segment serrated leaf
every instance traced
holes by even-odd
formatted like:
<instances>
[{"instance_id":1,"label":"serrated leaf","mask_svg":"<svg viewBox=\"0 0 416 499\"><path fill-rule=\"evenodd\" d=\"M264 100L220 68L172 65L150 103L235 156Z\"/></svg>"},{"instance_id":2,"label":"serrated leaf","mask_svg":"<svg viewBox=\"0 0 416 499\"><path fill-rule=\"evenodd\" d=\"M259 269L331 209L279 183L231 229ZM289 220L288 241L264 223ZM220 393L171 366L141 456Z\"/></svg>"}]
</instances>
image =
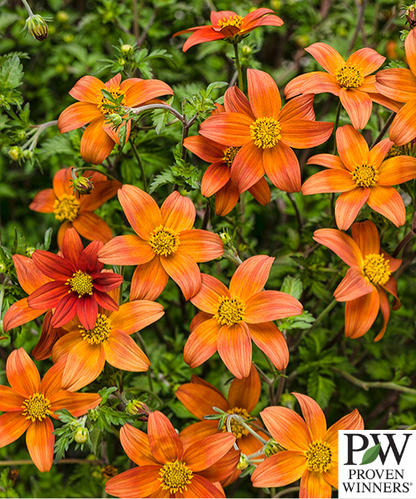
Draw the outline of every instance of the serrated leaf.
<instances>
[{"instance_id":1,"label":"serrated leaf","mask_svg":"<svg viewBox=\"0 0 416 499\"><path fill-rule=\"evenodd\" d=\"M20 60L17 56L13 56L4 63L0 69L0 86L5 89L14 89L20 86L22 82L23 74L23 67L20 62Z\"/></svg>"},{"instance_id":2,"label":"serrated leaf","mask_svg":"<svg viewBox=\"0 0 416 499\"><path fill-rule=\"evenodd\" d=\"M285 278L281 287L281 292L287 293L288 294L299 300L302 294L303 288L303 286L301 280L297 278L290 276L285 277Z\"/></svg>"},{"instance_id":3,"label":"serrated leaf","mask_svg":"<svg viewBox=\"0 0 416 499\"><path fill-rule=\"evenodd\" d=\"M368 449L367 450L364 454L362 460L361 465L365 465L369 464L373 462L377 459L378 456L380 451L381 446L380 442L374 446Z\"/></svg>"},{"instance_id":4,"label":"serrated leaf","mask_svg":"<svg viewBox=\"0 0 416 499\"><path fill-rule=\"evenodd\" d=\"M167 169L163 171L158 175L154 178L150 185L149 192L151 194L162 185L171 184L175 184L175 179L171 171Z\"/></svg>"}]
</instances>

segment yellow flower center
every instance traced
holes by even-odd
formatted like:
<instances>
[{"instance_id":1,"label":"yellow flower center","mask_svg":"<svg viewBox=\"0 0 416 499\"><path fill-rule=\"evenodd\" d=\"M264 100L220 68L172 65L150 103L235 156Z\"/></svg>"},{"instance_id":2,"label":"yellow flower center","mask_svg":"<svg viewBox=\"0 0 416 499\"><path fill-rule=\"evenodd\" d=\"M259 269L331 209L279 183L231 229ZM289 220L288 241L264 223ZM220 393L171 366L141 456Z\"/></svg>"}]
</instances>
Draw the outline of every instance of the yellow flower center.
<instances>
[{"instance_id":1,"label":"yellow flower center","mask_svg":"<svg viewBox=\"0 0 416 499\"><path fill-rule=\"evenodd\" d=\"M218 309L217 313L212 317L217 320L220 325L226 325L230 326L237 323L241 322L244 318L245 308L245 304L238 298L229 298L225 296L221 296L219 300Z\"/></svg>"},{"instance_id":2,"label":"yellow flower center","mask_svg":"<svg viewBox=\"0 0 416 499\"><path fill-rule=\"evenodd\" d=\"M241 147L230 147L225 150L223 160L229 168L230 167L231 167L234 160Z\"/></svg>"},{"instance_id":3,"label":"yellow flower center","mask_svg":"<svg viewBox=\"0 0 416 499\"><path fill-rule=\"evenodd\" d=\"M176 252L180 244L180 240L179 235L172 230L172 229L161 226L158 226L152 233L150 238L149 243L153 250L155 254L164 256L168 256L171 254Z\"/></svg>"},{"instance_id":4,"label":"yellow flower center","mask_svg":"<svg viewBox=\"0 0 416 499\"><path fill-rule=\"evenodd\" d=\"M257 119L250 127L250 133L255 145L259 148L263 148L263 149L275 147L281 138L281 126L279 122L273 118L269 117L262 117Z\"/></svg>"},{"instance_id":5,"label":"yellow flower center","mask_svg":"<svg viewBox=\"0 0 416 499\"><path fill-rule=\"evenodd\" d=\"M100 103L97 107L103 115L111 114L115 110L110 108L109 108L105 106L109 106L114 107L114 103L109 100L103 96ZM118 99L119 97L123 95L123 98L120 104L120 106L125 106L126 104L126 100L124 94L121 92L119 86L118 88L114 88L106 89L112 96L114 99Z\"/></svg>"},{"instance_id":6,"label":"yellow flower center","mask_svg":"<svg viewBox=\"0 0 416 499\"><path fill-rule=\"evenodd\" d=\"M362 164L364 165L359 165L355 167L352 174L352 178L356 183L357 186L368 187L376 184L378 180L379 176L378 171L376 167L372 165Z\"/></svg>"},{"instance_id":7,"label":"yellow flower center","mask_svg":"<svg viewBox=\"0 0 416 499\"><path fill-rule=\"evenodd\" d=\"M222 29L229 26L236 27L240 30L243 18L240 16L236 15L226 18L222 18L222 19L218 21L218 26Z\"/></svg>"},{"instance_id":8,"label":"yellow flower center","mask_svg":"<svg viewBox=\"0 0 416 499\"><path fill-rule=\"evenodd\" d=\"M363 266L363 269L366 276L372 283L378 285L383 286L389 281L391 274L389 263L389 260L385 260L383 255L377 254L368 254L365 258Z\"/></svg>"},{"instance_id":9,"label":"yellow flower center","mask_svg":"<svg viewBox=\"0 0 416 499\"><path fill-rule=\"evenodd\" d=\"M65 284L69 285L71 287L71 291L77 292L79 298L85 294L92 295L93 287L93 282L92 277L88 274L80 270L79 270L73 274L72 278L69 278Z\"/></svg>"},{"instance_id":10,"label":"yellow flower center","mask_svg":"<svg viewBox=\"0 0 416 499\"><path fill-rule=\"evenodd\" d=\"M44 395L40 393L36 393L29 398L24 401L22 406L23 410L22 414L33 422L37 420L41 421L46 418L51 414L50 409L50 401L44 397Z\"/></svg>"},{"instance_id":11,"label":"yellow flower center","mask_svg":"<svg viewBox=\"0 0 416 499\"><path fill-rule=\"evenodd\" d=\"M180 461L176 460L176 461L167 463L160 469L159 473L160 477L159 479L161 483L160 485L163 490L169 490L170 494L175 494L178 492L182 494L184 490L187 491L187 485L190 484L193 477L193 473L185 464Z\"/></svg>"},{"instance_id":12,"label":"yellow flower center","mask_svg":"<svg viewBox=\"0 0 416 499\"><path fill-rule=\"evenodd\" d=\"M361 86L364 81L364 77L361 72L354 66L346 65L339 69L335 75L336 79L340 85L344 88L357 88Z\"/></svg>"},{"instance_id":13,"label":"yellow flower center","mask_svg":"<svg viewBox=\"0 0 416 499\"><path fill-rule=\"evenodd\" d=\"M106 340L107 340L112 329L111 323L109 319L106 315L102 314L98 314L94 328L91 330L86 330L82 325L78 325L79 331L82 336L82 340L86 341L91 345L96 344L100 344Z\"/></svg>"},{"instance_id":14,"label":"yellow flower center","mask_svg":"<svg viewBox=\"0 0 416 499\"><path fill-rule=\"evenodd\" d=\"M231 419L230 423L231 431L237 440L241 438L241 437L249 435L249 431L242 425L237 421L235 419ZM244 419L250 419L251 417L247 410L243 408L235 407L227 411L228 414L236 414L240 416ZM227 426L227 422L225 422L221 429L222 433L228 431Z\"/></svg>"},{"instance_id":15,"label":"yellow flower center","mask_svg":"<svg viewBox=\"0 0 416 499\"><path fill-rule=\"evenodd\" d=\"M308 450L304 452L307 462L308 470L312 472L317 472L321 473L326 472L331 468L332 464L332 452L330 446L326 442L320 441L315 441L310 444Z\"/></svg>"},{"instance_id":16,"label":"yellow flower center","mask_svg":"<svg viewBox=\"0 0 416 499\"><path fill-rule=\"evenodd\" d=\"M62 222L67 221L73 222L78 216L80 205L80 201L73 195L69 195L65 194L59 199L55 200L53 207L55 218Z\"/></svg>"}]
</instances>

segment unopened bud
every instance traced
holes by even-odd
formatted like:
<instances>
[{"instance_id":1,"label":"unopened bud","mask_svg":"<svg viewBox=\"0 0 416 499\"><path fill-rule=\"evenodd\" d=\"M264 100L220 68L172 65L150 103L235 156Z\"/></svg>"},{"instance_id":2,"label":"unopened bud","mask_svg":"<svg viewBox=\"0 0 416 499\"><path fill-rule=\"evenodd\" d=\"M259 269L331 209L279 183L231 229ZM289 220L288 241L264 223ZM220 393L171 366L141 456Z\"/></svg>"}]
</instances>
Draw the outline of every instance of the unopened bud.
<instances>
[{"instance_id":1,"label":"unopened bud","mask_svg":"<svg viewBox=\"0 0 416 499\"><path fill-rule=\"evenodd\" d=\"M26 138L26 134L25 130L19 130L16 135L18 140L24 140Z\"/></svg>"},{"instance_id":2,"label":"unopened bud","mask_svg":"<svg viewBox=\"0 0 416 499\"><path fill-rule=\"evenodd\" d=\"M113 113L107 116L107 121L108 121L113 125L117 127L121 125L123 122L123 118L119 115L115 113Z\"/></svg>"},{"instance_id":3,"label":"unopened bud","mask_svg":"<svg viewBox=\"0 0 416 499\"><path fill-rule=\"evenodd\" d=\"M67 12L63 11L58 11L56 15L56 20L63 23L68 21L69 16L68 16Z\"/></svg>"},{"instance_id":4,"label":"unopened bud","mask_svg":"<svg viewBox=\"0 0 416 499\"><path fill-rule=\"evenodd\" d=\"M230 236L228 232L221 232L219 235L224 245L227 245L230 241Z\"/></svg>"},{"instance_id":5,"label":"unopened bud","mask_svg":"<svg viewBox=\"0 0 416 499\"><path fill-rule=\"evenodd\" d=\"M88 430L84 427L80 427L76 432L74 438L76 442L81 444L85 443L88 439L89 434Z\"/></svg>"},{"instance_id":6,"label":"unopened bud","mask_svg":"<svg viewBox=\"0 0 416 499\"><path fill-rule=\"evenodd\" d=\"M32 35L36 40L41 41L45 40L48 36L49 31L48 30L48 26L45 20L39 15L31 15L26 21L25 27Z\"/></svg>"},{"instance_id":7,"label":"unopened bud","mask_svg":"<svg viewBox=\"0 0 416 499\"><path fill-rule=\"evenodd\" d=\"M27 246L26 251L26 255L29 257L31 257L36 250L36 248L32 246Z\"/></svg>"},{"instance_id":8,"label":"unopened bud","mask_svg":"<svg viewBox=\"0 0 416 499\"><path fill-rule=\"evenodd\" d=\"M414 5L413 5L406 10L406 21L409 25L411 29L415 28L416 26L416 6Z\"/></svg>"},{"instance_id":9,"label":"unopened bud","mask_svg":"<svg viewBox=\"0 0 416 499\"><path fill-rule=\"evenodd\" d=\"M150 413L151 412L148 406L143 402L139 400L132 400L127 404L126 411L129 414L134 415L138 415L140 416L140 420L146 421L147 420Z\"/></svg>"},{"instance_id":10,"label":"unopened bud","mask_svg":"<svg viewBox=\"0 0 416 499\"><path fill-rule=\"evenodd\" d=\"M128 44L123 44L120 49L122 55L124 56L128 56L133 54L133 46L132 46Z\"/></svg>"},{"instance_id":11,"label":"unopened bud","mask_svg":"<svg viewBox=\"0 0 416 499\"><path fill-rule=\"evenodd\" d=\"M242 48L242 54L245 55L250 55L252 53L252 49L251 47L247 45L243 45Z\"/></svg>"},{"instance_id":12,"label":"unopened bud","mask_svg":"<svg viewBox=\"0 0 416 499\"><path fill-rule=\"evenodd\" d=\"M245 470L250 465L250 461L249 460L245 454L241 454L240 457L239 462L237 465L237 469L241 471Z\"/></svg>"},{"instance_id":13,"label":"unopened bud","mask_svg":"<svg viewBox=\"0 0 416 499\"><path fill-rule=\"evenodd\" d=\"M28 160L32 159L34 154L33 151L29 150L24 150L23 153L23 158L26 160Z\"/></svg>"},{"instance_id":14,"label":"unopened bud","mask_svg":"<svg viewBox=\"0 0 416 499\"><path fill-rule=\"evenodd\" d=\"M119 58L118 60L118 64L122 66L124 66L126 63L126 59L122 58Z\"/></svg>"},{"instance_id":15,"label":"unopened bud","mask_svg":"<svg viewBox=\"0 0 416 499\"><path fill-rule=\"evenodd\" d=\"M280 451L284 450L284 448L273 439L270 439L266 444L264 448L264 454L268 457L275 454Z\"/></svg>"},{"instance_id":16,"label":"unopened bud","mask_svg":"<svg viewBox=\"0 0 416 499\"><path fill-rule=\"evenodd\" d=\"M21 148L17 146L15 146L11 148L8 153L10 157L13 161L17 161L23 157L23 152Z\"/></svg>"},{"instance_id":17,"label":"unopened bud","mask_svg":"<svg viewBox=\"0 0 416 499\"><path fill-rule=\"evenodd\" d=\"M81 195L83 195L90 194L94 188L94 184L93 183L90 179L86 177L81 176L74 179L72 179L73 188Z\"/></svg>"}]
</instances>

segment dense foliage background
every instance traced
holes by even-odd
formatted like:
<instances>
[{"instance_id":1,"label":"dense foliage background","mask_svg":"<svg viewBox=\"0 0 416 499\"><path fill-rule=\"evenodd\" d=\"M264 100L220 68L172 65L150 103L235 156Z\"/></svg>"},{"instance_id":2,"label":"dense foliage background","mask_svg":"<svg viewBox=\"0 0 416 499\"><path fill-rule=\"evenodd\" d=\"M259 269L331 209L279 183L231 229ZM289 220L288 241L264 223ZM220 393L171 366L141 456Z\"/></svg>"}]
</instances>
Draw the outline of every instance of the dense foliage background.
<instances>
[{"instance_id":1,"label":"dense foliage background","mask_svg":"<svg viewBox=\"0 0 416 499\"><path fill-rule=\"evenodd\" d=\"M56 233L60 223L53 216L32 212L28 207L36 192L50 187L54 173L63 166L85 166L79 154L81 129L60 136L56 126L46 128L37 141L27 144L28 124L37 125L56 119L63 109L75 101L67 93L79 78L90 73L105 81L120 71L124 77L158 78L171 85L176 95L172 105L192 115L196 96L212 82L235 81L232 45L221 42L205 43L182 53L184 37L172 38L174 32L208 22L210 10L235 10L244 14L254 7L271 7L286 22L282 28L266 27L254 31L241 45L243 67L261 68L271 74L281 90L290 79L303 72L318 69L317 62L302 49L318 40L330 44L344 56L365 45L388 57L385 66L405 60L400 34L404 26L398 1L310 0L274 0L262 2L148 0L45 0L32 5L33 11L51 19L48 38L41 43L22 33L27 12L18 0L1 0L0 5L0 66L17 54L20 60L22 100L0 114L0 173L1 245L11 252L29 255L38 244L49 243L48 228L53 228L50 249L57 252ZM282 404L294 409L295 401L289 392L296 391L310 395L323 407L330 425L357 406L368 428L404 428L416 423L416 362L414 303L416 298L416 242L409 243L402 256L404 263L395 275L403 308L392 314L385 337L378 344L373 341L382 325L381 313L370 332L358 340L344 338L344 305L334 302L332 294L347 268L337 256L311 239L315 229L334 226L330 195L304 196L296 194L291 198L272 186L272 202L264 209L248 193L227 217L211 217L212 231L227 234L243 260L258 253L276 257L267 288L288 290L298 298L312 317L282 322L292 356L284 377L272 369L258 349L254 349L254 363L267 374L257 412L268 405ZM196 308L186 301L172 280L158 300L165 308L166 316L142 332L151 363L151 383L147 375L117 371L109 366L87 390L94 392L112 386L146 402L153 409L162 410L179 430L194 419L175 397L175 390L195 373L226 392L230 374L217 355L193 371L183 361L183 349ZM0 450L0 497L102 497L109 464L122 471L130 466L117 438L119 426L114 424L97 439L96 451L68 449L65 457L81 462L62 461L44 475L32 465L13 465L10 461L28 460L23 438ZM182 136L180 122L161 127L165 115L157 114L143 119L132 135L149 181L159 204L173 189L160 174L175 164L174 151ZM402 194L408 209L408 222L397 231L391 222L365 207L357 220L373 219L380 231L383 247L390 255L411 226L416 189L411 186ZM0 341L0 384L5 384L5 362L11 350L23 346L29 353L39 338L40 320L12 331L11 337ZM128 143L122 151L118 150L103 165L120 181L144 188L136 158ZM16 280L11 260L0 249L0 283L8 276L7 284L0 286L1 317L12 303L24 296ZM188 184L182 178L181 192L187 190L198 209L197 227L201 226L206 202L196 187L207 164L189 154L188 159L197 167L189 172ZM115 235L128 232L120 205L115 197L96 212L109 223ZM316 120L335 121L337 98L328 94L315 97ZM200 265L202 272L209 272L227 283L236 266L227 259ZM364 133L371 144L391 112L377 105ZM262 496L262 490L252 488L248 477L229 486L227 496L244 497ZM303 180L318 169L304 166L310 155L331 150L333 139L319 148L299 152ZM28 151L20 161L13 161L8 152L16 145ZM122 44L136 46L133 55L121 52ZM342 110L339 125L350 123L347 114ZM51 362L36 363L43 374ZM225 88L214 89L213 98L219 99ZM130 280L133 267L127 267L125 277ZM197 126L191 127L190 135L197 133Z\"/></svg>"}]
</instances>

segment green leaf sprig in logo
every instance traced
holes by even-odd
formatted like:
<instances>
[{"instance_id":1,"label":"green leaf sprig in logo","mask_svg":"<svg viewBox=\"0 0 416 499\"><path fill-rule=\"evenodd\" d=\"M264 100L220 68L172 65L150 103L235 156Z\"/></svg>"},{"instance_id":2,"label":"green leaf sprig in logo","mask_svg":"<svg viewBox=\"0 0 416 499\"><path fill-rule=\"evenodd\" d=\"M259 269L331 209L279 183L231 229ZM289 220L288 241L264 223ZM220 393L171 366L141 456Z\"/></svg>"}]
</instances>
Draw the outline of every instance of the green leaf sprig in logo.
<instances>
[{"instance_id":1,"label":"green leaf sprig in logo","mask_svg":"<svg viewBox=\"0 0 416 499\"><path fill-rule=\"evenodd\" d=\"M369 464L373 462L377 459L378 456L380 451L381 445L379 442L378 444L370 448L365 452L362 460L361 465L365 465Z\"/></svg>"}]
</instances>

